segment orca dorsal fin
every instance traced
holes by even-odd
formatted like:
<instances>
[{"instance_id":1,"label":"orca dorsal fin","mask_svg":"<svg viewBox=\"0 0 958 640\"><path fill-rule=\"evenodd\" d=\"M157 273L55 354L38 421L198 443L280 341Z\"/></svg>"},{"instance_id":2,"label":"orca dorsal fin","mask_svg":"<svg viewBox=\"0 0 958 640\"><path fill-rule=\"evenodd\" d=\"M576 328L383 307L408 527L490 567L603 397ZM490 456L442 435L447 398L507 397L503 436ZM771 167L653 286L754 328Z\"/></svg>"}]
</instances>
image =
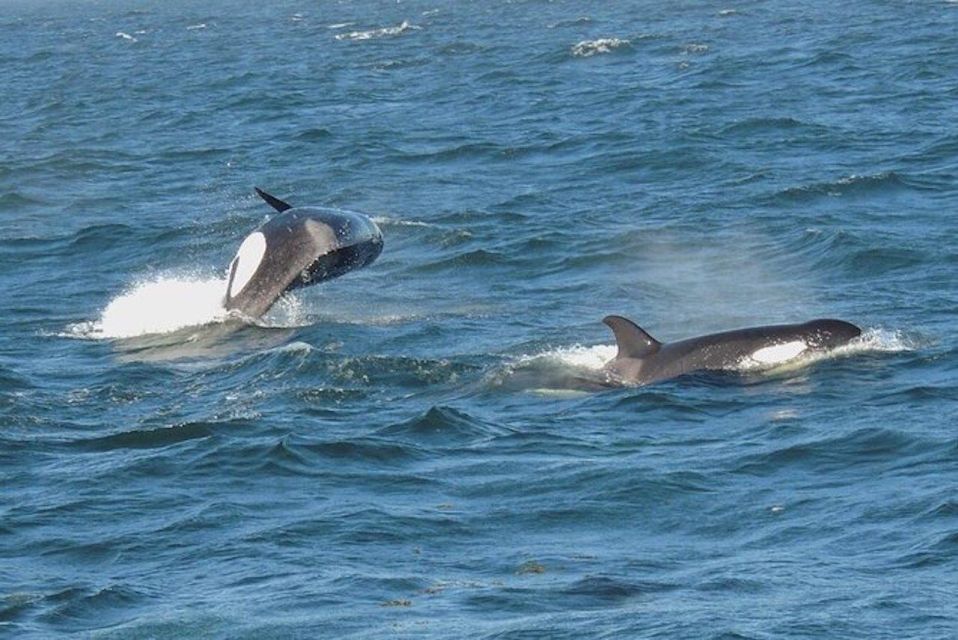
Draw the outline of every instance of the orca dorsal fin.
<instances>
[{"instance_id":1,"label":"orca dorsal fin","mask_svg":"<svg viewBox=\"0 0 958 640\"><path fill-rule=\"evenodd\" d=\"M289 204L256 187L253 187L258 195L271 206L279 212L283 212L293 207Z\"/></svg>"},{"instance_id":2,"label":"orca dorsal fin","mask_svg":"<svg viewBox=\"0 0 958 640\"><path fill-rule=\"evenodd\" d=\"M646 358L656 353L661 348L662 344L633 322L621 316L611 315L604 318L603 322L611 328L614 334L618 348L617 358Z\"/></svg>"}]
</instances>

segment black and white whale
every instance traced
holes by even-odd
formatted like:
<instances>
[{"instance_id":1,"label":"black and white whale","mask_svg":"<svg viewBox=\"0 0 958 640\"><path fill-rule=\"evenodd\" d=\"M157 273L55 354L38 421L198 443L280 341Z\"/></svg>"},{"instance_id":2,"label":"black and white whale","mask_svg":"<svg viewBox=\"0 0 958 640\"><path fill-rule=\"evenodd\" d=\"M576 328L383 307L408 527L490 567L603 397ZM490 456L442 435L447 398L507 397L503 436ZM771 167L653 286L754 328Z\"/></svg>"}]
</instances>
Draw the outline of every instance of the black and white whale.
<instances>
[{"instance_id":1,"label":"black and white whale","mask_svg":"<svg viewBox=\"0 0 958 640\"><path fill-rule=\"evenodd\" d=\"M658 341L633 322L621 316L609 315L602 321L613 330L618 348L617 356L606 364L606 370L623 382L643 384L659 381L698 371L732 371L751 366L774 367L799 357L827 351L846 344L861 334L861 328L842 320L820 319L801 324L776 325L746 328L702 336L665 344Z\"/></svg>"},{"instance_id":2,"label":"black and white whale","mask_svg":"<svg viewBox=\"0 0 958 640\"><path fill-rule=\"evenodd\" d=\"M380 255L383 247L382 232L368 216L355 212L321 207L295 207L257 188L255 192L280 213L244 238L229 268L224 305L227 310L255 318L266 312L285 292L331 279L370 264Z\"/></svg>"}]
</instances>

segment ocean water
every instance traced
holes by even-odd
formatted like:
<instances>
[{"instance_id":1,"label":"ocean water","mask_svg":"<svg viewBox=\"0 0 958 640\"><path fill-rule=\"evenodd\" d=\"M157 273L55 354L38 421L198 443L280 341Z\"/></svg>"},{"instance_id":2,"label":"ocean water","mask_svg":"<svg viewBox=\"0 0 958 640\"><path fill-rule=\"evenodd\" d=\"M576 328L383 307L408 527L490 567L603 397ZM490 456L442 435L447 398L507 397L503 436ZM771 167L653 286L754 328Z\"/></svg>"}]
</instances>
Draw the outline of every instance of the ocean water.
<instances>
[{"instance_id":1,"label":"ocean water","mask_svg":"<svg viewBox=\"0 0 958 640\"><path fill-rule=\"evenodd\" d=\"M6 1L0 5L0 304L0 636L14 638L958 638L958 39L958 4L951 2L482 2ZM293 202L363 210L382 226L386 248L374 266L290 296L257 325L225 319L220 305L226 266L245 234L269 218L253 185ZM834 355L773 370L686 377L644 387L609 384L601 367L616 351L602 316L624 314L664 341L749 325L837 317L862 326L863 339Z\"/></svg>"}]
</instances>

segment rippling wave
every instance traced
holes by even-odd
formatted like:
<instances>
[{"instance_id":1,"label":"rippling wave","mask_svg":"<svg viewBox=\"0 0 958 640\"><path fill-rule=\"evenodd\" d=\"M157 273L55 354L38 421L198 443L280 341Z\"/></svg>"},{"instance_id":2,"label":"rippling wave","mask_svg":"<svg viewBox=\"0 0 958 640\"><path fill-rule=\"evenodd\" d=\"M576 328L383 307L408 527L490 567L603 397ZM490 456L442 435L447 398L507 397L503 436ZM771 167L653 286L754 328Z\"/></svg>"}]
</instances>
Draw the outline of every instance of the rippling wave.
<instances>
[{"instance_id":1,"label":"rippling wave","mask_svg":"<svg viewBox=\"0 0 958 640\"><path fill-rule=\"evenodd\" d=\"M623 2L582 7L563 3L314 3L297 7L233 0L226 6L5 3L0 15L0 58L7 87L0 111L0 289L0 637L347 637L952 638L955 627L957 352L956 162L954 8L947 2L858 6L776 2L735 6ZM232 317L222 308L223 272L240 240L271 214L251 190L256 184L295 202L364 211L383 228L386 250L370 268L289 295L260 320ZM604 370L616 349L601 317L622 312L668 341L734 328L835 316L866 328L860 339L827 355L721 373L701 372L647 386L622 385Z\"/></svg>"}]
</instances>

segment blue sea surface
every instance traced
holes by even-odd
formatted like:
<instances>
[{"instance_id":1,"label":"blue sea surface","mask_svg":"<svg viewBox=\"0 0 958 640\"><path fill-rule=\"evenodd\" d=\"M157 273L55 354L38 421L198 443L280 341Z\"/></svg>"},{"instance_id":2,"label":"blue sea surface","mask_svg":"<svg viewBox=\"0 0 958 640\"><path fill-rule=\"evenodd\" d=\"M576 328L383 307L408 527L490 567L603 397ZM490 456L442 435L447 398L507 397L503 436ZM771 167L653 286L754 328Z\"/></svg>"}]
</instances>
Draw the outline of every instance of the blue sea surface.
<instances>
[{"instance_id":1,"label":"blue sea surface","mask_svg":"<svg viewBox=\"0 0 958 640\"><path fill-rule=\"evenodd\" d=\"M958 5L947 0L842 2L628 2L403 0L399 2L6 0L0 9L0 484L0 637L21 638L935 638L958 638ZM244 236L270 217L254 185L293 203L364 211L382 227L386 247L375 265L284 298L259 324L222 318L225 269ZM862 339L830 356L767 371L687 376L648 386L613 385L601 368L616 350L602 316L625 314L662 341L753 325L839 317L863 327Z\"/></svg>"}]
</instances>

